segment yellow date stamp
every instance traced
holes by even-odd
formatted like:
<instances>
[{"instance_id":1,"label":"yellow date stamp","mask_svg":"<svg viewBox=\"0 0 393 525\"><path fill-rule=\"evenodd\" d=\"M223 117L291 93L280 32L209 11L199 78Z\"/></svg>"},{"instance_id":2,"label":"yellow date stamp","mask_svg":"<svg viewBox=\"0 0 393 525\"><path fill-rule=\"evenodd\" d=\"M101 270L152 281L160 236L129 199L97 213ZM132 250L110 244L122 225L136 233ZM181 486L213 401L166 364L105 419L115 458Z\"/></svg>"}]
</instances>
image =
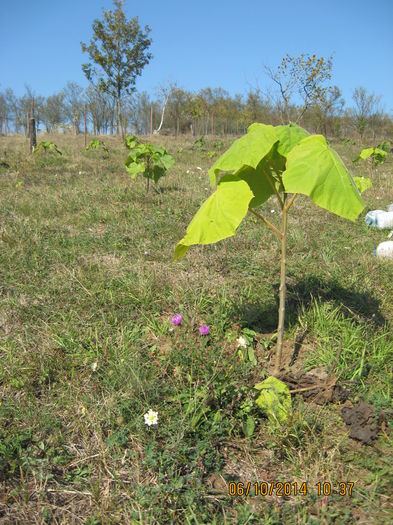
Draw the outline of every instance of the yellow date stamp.
<instances>
[{"instance_id":1,"label":"yellow date stamp","mask_svg":"<svg viewBox=\"0 0 393 525\"><path fill-rule=\"evenodd\" d=\"M320 482L313 484L306 482L291 482L288 481L284 482L230 482L228 488L229 496L275 496L279 497L300 496L305 496L315 491L318 496L329 496L333 494L343 496L352 496L352 491L354 486L354 482L340 482L336 483L324 482Z\"/></svg>"}]
</instances>

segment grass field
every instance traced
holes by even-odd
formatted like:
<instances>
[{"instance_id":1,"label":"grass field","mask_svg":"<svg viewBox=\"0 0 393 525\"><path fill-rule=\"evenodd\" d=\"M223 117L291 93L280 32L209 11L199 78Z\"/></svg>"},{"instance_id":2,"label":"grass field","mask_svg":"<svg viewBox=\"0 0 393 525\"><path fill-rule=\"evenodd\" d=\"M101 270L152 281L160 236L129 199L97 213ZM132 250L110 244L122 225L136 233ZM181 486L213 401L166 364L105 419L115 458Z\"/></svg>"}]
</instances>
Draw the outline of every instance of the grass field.
<instances>
[{"instance_id":1,"label":"grass field","mask_svg":"<svg viewBox=\"0 0 393 525\"><path fill-rule=\"evenodd\" d=\"M393 409L393 263L374 258L373 250L388 234L366 228L363 218L367 209L385 209L393 200L393 157L375 170L352 164L360 146L333 144L354 175L370 175L374 186L364 194L366 209L355 224L315 207L306 197L299 197L291 210L288 245L288 293L285 343L287 362L302 331L297 369L329 371L348 392L347 405L363 399L386 417L377 440L368 446L350 438L338 402L318 404L309 397L293 394L293 417L279 430L253 408L253 385L267 376L276 331L280 252L275 235L250 216L241 225L236 236L215 245L192 248L183 261L173 262L173 248L201 203L211 192L207 171L213 162L205 151L193 148L191 139L157 138L176 157L176 164L159 184L160 192L145 193L144 179L131 180L124 167L127 151L117 138L104 138L110 154L83 151L83 137L52 136L64 155L29 156L24 137L0 137L0 513L0 524L238 524L385 524L393 520ZM250 483L307 482L307 493L263 496L229 495L229 483ZM318 483L353 482L352 495L318 495ZM236 349L236 339L243 333L252 341L257 365ZM247 413L254 413L257 423L252 437L244 437L243 428ZM262 207L273 223L280 213L272 198ZM158 425L147 427L142 416L151 408L158 412ZM184 323L173 328L169 316L181 312ZM210 325L210 335L201 337L197 328L204 323ZM215 138L209 138L206 150L214 150Z\"/></svg>"}]
</instances>

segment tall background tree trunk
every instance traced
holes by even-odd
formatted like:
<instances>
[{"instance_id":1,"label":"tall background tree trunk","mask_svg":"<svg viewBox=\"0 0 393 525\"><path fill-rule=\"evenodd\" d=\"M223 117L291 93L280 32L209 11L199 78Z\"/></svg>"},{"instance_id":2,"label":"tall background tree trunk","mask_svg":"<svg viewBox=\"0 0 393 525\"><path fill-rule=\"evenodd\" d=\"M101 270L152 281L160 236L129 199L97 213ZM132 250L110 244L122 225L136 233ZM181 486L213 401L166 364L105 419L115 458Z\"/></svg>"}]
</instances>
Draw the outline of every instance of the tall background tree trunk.
<instances>
[{"instance_id":1,"label":"tall background tree trunk","mask_svg":"<svg viewBox=\"0 0 393 525\"><path fill-rule=\"evenodd\" d=\"M118 92L117 105L117 114L120 131L121 137L123 140L124 136L124 131L121 118L121 104L120 95L120 91Z\"/></svg>"}]
</instances>

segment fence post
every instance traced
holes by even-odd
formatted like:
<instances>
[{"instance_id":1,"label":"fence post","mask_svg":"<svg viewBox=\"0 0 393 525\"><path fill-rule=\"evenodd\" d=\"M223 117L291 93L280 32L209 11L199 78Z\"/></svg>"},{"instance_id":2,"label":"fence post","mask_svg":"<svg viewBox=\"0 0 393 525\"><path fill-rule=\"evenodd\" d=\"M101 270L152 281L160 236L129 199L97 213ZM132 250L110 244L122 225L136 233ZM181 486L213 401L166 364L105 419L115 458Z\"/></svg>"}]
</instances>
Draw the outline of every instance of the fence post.
<instances>
[{"instance_id":1,"label":"fence post","mask_svg":"<svg viewBox=\"0 0 393 525\"><path fill-rule=\"evenodd\" d=\"M153 105L151 105L150 112L150 137L152 137L153 131Z\"/></svg>"},{"instance_id":2,"label":"fence post","mask_svg":"<svg viewBox=\"0 0 393 525\"><path fill-rule=\"evenodd\" d=\"M84 145L86 149L87 138L87 134L86 119L86 104L84 104Z\"/></svg>"},{"instance_id":3,"label":"fence post","mask_svg":"<svg viewBox=\"0 0 393 525\"><path fill-rule=\"evenodd\" d=\"M31 114L29 122L29 128L30 148L30 153L33 153L37 145L36 132L35 122L34 113L34 99L32 100L31 109Z\"/></svg>"}]
</instances>

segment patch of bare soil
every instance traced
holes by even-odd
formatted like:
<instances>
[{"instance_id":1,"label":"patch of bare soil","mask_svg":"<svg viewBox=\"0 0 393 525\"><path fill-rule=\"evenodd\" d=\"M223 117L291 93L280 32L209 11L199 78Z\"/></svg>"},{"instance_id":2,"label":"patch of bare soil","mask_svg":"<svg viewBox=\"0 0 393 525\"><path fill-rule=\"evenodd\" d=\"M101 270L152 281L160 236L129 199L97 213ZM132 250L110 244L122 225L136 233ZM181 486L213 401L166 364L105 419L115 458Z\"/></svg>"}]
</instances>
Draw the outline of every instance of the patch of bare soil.
<instances>
[{"instance_id":1,"label":"patch of bare soil","mask_svg":"<svg viewBox=\"0 0 393 525\"><path fill-rule=\"evenodd\" d=\"M362 400L354 406L349 400L351 393L349 386L343 381L339 382L340 378L323 367L315 368L307 372L303 371L303 364L309 351L312 351L312 342L306 340L306 330L296 335L295 341L285 341L283 346L282 359L283 367L277 377L289 386L291 395L300 394L306 401L322 405L332 403L345 405L341 411L342 418L349 428L349 436L354 439L364 444L371 445L376 441L379 432L386 429L386 415L382 412L377 416L373 407ZM268 372L273 374L274 364L271 360L267 365ZM337 350L337 362L341 352L340 346Z\"/></svg>"},{"instance_id":2,"label":"patch of bare soil","mask_svg":"<svg viewBox=\"0 0 393 525\"><path fill-rule=\"evenodd\" d=\"M351 407L344 407L341 412L342 417L344 421L349 428L349 436L354 439L371 446L377 438L380 431L385 428L386 421L386 417L383 411L377 416L373 406L363 401L361 401Z\"/></svg>"}]
</instances>

